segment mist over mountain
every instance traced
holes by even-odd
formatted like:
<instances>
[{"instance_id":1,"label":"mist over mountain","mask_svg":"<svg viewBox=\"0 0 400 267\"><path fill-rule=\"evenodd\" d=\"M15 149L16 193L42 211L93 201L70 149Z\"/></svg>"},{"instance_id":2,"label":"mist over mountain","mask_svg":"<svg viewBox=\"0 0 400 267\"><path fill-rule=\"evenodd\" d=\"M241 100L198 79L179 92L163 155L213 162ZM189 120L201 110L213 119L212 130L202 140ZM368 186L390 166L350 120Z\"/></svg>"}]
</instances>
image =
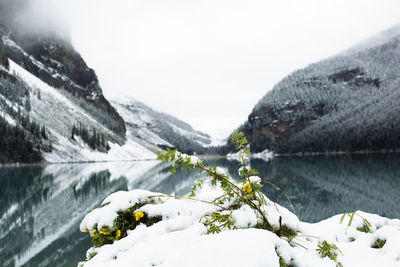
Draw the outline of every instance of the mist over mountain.
<instances>
[{"instance_id":1,"label":"mist over mountain","mask_svg":"<svg viewBox=\"0 0 400 267\"><path fill-rule=\"evenodd\" d=\"M123 117L104 96L95 71L88 66L82 57L74 48L69 37L68 27L57 13L47 12L38 1L2 0L0 4L0 149L0 163L19 162L61 162L148 159L156 157L156 151L166 147L173 147L192 152L202 150L204 145L210 142L210 137L194 130L191 126L169 115L156 112L143 104L138 105L146 114L132 122L132 115L125 109L131 109L137 102L131 103L123 109L119 106L127 117ZM129 120L129 130L127 132L125 119Z\"/></svg>"},{"instance_id":2,"label":"mist over mountain","mask_svg":"<svg viewBox=\"0 0 400 267\"><path fill-rule=\"evenodd\" d=\"M253 152L258 152L267 149L280 153L319 152L373 150L392 150L400 148L400 106L398 105L400 98L400 24L334 57L311 64L307 67L296 71L284 78L255 105L247 120L239 129L243 131L248 139Z\"/></svg>"},{"instance_id":3,"label":"mist over mountain","mask_svg":"<svg viewBox=\"0 0 400 267\"><path fill-rule=\"evenodd\" d=\"M86 103L87 110L94 109L90 111L95 117L103 122L111 130L124 137L125 131L125 126L123 120L115 110L104 97L94 70L88 67L79 53L75 51L71 43L67 29L61 22L63 17L51 12L39 11L40 6L35 5L37 1L28 1L16 0L10 1L2 0L0 7L0 34L5 44L6 56L48 84L56 88L64 90Z\"/></svg>"}]
</instances>

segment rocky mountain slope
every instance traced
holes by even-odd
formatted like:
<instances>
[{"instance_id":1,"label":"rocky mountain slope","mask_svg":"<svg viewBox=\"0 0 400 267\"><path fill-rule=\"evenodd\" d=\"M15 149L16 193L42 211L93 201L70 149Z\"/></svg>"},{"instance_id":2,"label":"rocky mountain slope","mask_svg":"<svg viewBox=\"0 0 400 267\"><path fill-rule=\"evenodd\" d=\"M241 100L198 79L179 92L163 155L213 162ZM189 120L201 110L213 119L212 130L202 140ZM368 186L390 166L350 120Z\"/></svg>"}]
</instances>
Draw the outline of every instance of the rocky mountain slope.
<instances>
[{"instance_id":1,"label":"rocky mountain slope","mask_svg":"<svg viewBox=\"0 0 400 267\"><path fill-rule=\"evenodd\" d=\"M124 119L126 123L127 133L127 138L136 142L153 151L168 147L171 148L177 148L181 151L189 154L205 152L207 146L211 145L211 137L208 135L194 129L188 124L170 115L156 111L142 103L131 98L122 98L120 99L114 99L110 101Z\"/></svg>"},{"instance_id":2,"label":"rocky mountain slope","mask_svg":"<svg viewBox=\"0 0 400 267\"><path fill-rule=\"evenodd\" d=\"M280 153L318 152L374 150L392 150L400 148L400 107L398 103L400 99L400 24L334 57L312 64L305 68L294 72L283 79L256 104L248 119L240 128L249 140L252 152L257 152L267 149Z\"/></svg>"},{"instance_id":3,"label":"rocky mountain slope","mask_svg":"<svg viewBox=\"0 0 400 267\"><path fill-rule=\"evenodd\" d=\"M84 108L83 102L68 93L50 86L10 59L10 71L3 71L15 80L15 85L7 79L0 79L0 114L9 125L14 125L17 130L23 133L27 142L31 144L32 150L41 154L43 160L50 162L102 161L118 160L146 159L155 157L154 152L129 139L123 138L110 129ZM28 161L18 158L6 159L2 162L37 162L37 157ZM19 155L27 152L10 145L10 150ZM7 94L10 88L14 89L12 94ZM15 96L15 92L20 92Z\"/></svg>"},{"instance_id":4,"label":"rocky mountain slope","mask_svg":"<svg viewBox=\"0 0 400 267\"><path fill-rule=\"evenodd\" d=\"M123 119L121 117L104 97L96 75L93 69L89 68L79 53L75 51L69 39L69 33L65 30L50 24L45 26L36 21L43 19L38 15L28 11L31 7L31 1L23 1L19 0L9 1L2 0L0 7L0 33L5 45L5 55L16 63L51 86L55 88L64 90L84 102L83 107L110 129L123 137L125 133L125 127ZM53 20L48 23L55 23Z\"/></svg>"},{"instance_id":5,"label":"rocky mountain slope","mask_svg":"<svg viewBox=\"0 0 400 267\"><path fill-rule=\"evenodd\" d=\"M52 162L99 161L143 159L155 158L155 152L166 147L189 148L190 152L201 151L203 144L210 142L209 137L192 129L189 125L171 116L156 112L142 104L135 101L129 104L118 105L119 111L124 113L124 118L104 96L97 77L93 69L89 68L81 56L73 47L69 39L68 31L52 24L40 25L41 18L36 12L29 12L31 1L13 0L1 0L0 5L0 152L0 163L17 162L37 162L41 161ZM129 131L126 130L125 119L129 122Z\"/></svg>"}]
</instances>

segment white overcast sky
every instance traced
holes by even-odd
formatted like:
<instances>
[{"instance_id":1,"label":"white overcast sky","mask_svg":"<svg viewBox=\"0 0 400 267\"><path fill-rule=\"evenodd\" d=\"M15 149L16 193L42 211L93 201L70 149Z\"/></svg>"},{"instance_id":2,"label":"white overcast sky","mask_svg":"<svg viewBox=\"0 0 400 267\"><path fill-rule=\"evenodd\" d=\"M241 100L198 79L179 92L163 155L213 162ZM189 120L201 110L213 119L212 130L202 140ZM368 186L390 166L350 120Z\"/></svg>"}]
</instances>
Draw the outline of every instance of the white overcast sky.
<instances>
[{"instance_id":1,"label":"white overcast sky","mask_svg":"<svg viewBox=\"0 0 400 267\"><path fill-rule=\"evenodd\" d=\"M400 22L400 0L394 0L188 0L59 0L54 1L69 23L73 44L82 55L90 67L95 69L106 97L129 95L157 110L169 113L189 123L197 129L211 133L218 131L228 133L245 121L256 102L282 78L296 69L340 52L380 31Z\"/></svg>"}]
</instances>

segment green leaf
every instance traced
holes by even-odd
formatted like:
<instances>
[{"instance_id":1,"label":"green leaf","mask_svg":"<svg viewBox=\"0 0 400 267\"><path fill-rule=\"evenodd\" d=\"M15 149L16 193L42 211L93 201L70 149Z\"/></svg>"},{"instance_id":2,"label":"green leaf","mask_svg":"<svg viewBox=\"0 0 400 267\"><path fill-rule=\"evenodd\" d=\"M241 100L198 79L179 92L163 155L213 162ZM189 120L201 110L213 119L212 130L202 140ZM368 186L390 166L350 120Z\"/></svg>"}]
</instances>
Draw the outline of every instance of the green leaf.
<instances>
[{"instance_id":1,"label":"green leaf","mask_svg":"<svg viewBox=\"0 0 400 267\"><path fill-rule=\"evenodd\" d=\"M350 220L349 221L348 226L351 226L353 219L353 218L355 214L355 213L350 214L352 215L348 215L350 216Z\"/></svg>"},{"instance_id":2,"label":"green leaf","mask_svg":"<svg viewBox=\"0 0 400 267\"><path fill-rule=\"evenodd\" d=\"M344 213L341 218L340 220L340 224L342 224L344 219L347 214L348 213Z\"/></svg>"}]
</instances>

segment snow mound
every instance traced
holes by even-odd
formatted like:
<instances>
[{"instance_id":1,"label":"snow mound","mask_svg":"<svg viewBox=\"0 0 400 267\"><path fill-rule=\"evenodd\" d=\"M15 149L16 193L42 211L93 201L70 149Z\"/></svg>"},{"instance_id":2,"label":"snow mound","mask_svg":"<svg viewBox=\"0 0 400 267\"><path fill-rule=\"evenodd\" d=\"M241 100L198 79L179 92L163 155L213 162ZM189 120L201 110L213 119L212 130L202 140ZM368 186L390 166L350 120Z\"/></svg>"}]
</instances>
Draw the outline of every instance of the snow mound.
<instances>
[{"instance_id":1,"label":"snow mound","mask_svg":"<svg viewBox=\"0 0 400 267\"><path fill-rule=\"evenodd\" d=\"M230 212L206 202L224 193L218 185L213 185L205 181L202 186L196 193L196 199L185 197L169 196L142 190L123 191L112 194L104 200L103 205L85 216L80 226L81 231L90 232L94 238L94 233L104 231L114 231L115 236L105 245L90 248L87 253L88 260L78 264L85 267L96 266L228 266L331 266L392 266L400 266L400 220L386 218L358 211L351 214L337 215L323 221L312 224L299 221L296 215L265 197L267 204L261 205L270 223L277 229L282 225L294 230L295 235L279 235L278 231L271 231L255 228L260 218L247 204L232 210L233 226L231 230L226 229L216 234L208 234L203 217L215 212ZM135 227L122 234L117 227L118 217L133 213ZM318 253L324 242L333 245L330 252L337 256L336 261L331 259L328 253ZM226 203L225 209L229 207L230 203Z\"/></svg>"},{"instance_id":2,"label":"snow mound","mask_svg":"<svg viewBox=\"0 0 400 267\"><path fill-rule=\"evenodd\" d=\"M268 161L272 159L274 155L273 152L267 149L259 153L257 153L251 154L251 158L260 159L265 160L263 161Z\"/></svg>"}]
</instances>

